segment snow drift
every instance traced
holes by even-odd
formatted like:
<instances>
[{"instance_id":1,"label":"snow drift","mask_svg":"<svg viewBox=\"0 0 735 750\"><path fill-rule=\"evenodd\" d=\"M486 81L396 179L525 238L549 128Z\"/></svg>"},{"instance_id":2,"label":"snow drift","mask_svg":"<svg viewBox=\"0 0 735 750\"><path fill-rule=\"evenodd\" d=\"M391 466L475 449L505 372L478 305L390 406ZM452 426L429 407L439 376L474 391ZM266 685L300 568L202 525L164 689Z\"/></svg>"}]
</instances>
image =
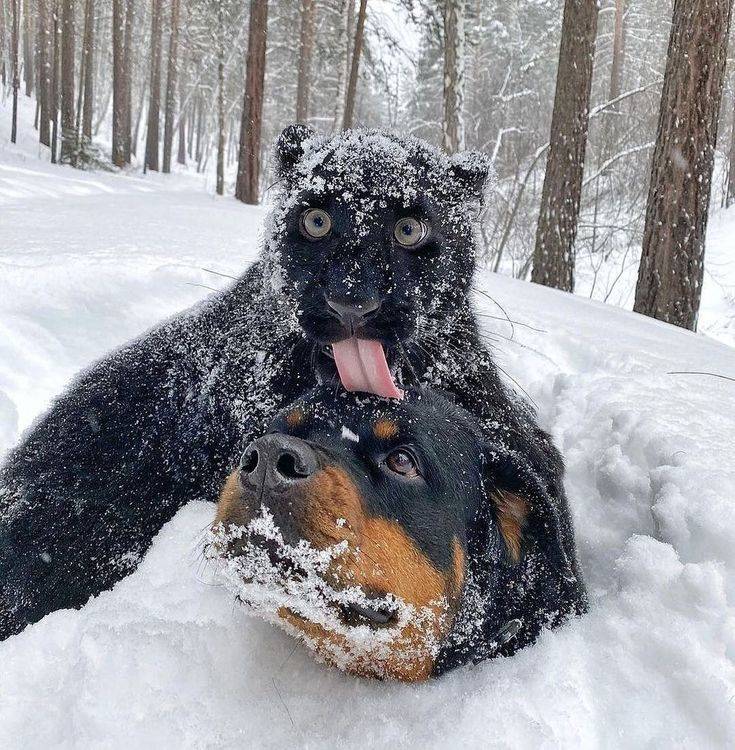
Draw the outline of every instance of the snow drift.
<instances>
[{"instance_id":1,"label":"snow drift","mask_svg":"<svg viewBox=\"0 0 735 750\"><path fill-rule=\"evenodd\" d=\"M488 273L478 278L477 288L497 300L516 323L504 322L502 309L478 291L475 304L501 367L526 390L568 462L567 487L591 599L591 613L544 637L514 657L459 669L438 681L417 686L359 680L317 663L309 652L281 630L246 616L228 591L215 583L199 550L215 508L192 502L163 529L137 572L78 611L57 612L0 645L0 747L374 747L731 747L735 741L735 418L735 383L709 376L669 374L687 371L735 375L735 351L711 340L622 311ZM260 212L230 202L208 199L194 180L80 175L0 153L0 228L4 293L0 302L0 454L79 369L114 346L202 296L225 280L203 268L234 276L253 255Z\"/></svg>"}]
</instances>

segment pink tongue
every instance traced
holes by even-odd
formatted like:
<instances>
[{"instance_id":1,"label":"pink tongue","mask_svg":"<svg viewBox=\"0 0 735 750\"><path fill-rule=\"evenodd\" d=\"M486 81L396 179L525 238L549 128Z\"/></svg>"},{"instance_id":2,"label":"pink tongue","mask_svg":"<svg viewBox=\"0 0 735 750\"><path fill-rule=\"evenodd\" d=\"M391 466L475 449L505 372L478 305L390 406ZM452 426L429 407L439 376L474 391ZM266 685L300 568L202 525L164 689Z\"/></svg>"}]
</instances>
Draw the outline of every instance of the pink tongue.
<instances>
[{"instance_id":1,"label":"pink tongue","mask_svg":"<svg viewBox=\"0 0 735 750\"><path fill-rule=\"evenodd\" d=\"M341 381L346 390L372 393L384 397L402 399L404 394L395 385L388 366L382 345L379 341L360 339L353 337L332 345L334 357Z\"/></svg>"}]
</instances>

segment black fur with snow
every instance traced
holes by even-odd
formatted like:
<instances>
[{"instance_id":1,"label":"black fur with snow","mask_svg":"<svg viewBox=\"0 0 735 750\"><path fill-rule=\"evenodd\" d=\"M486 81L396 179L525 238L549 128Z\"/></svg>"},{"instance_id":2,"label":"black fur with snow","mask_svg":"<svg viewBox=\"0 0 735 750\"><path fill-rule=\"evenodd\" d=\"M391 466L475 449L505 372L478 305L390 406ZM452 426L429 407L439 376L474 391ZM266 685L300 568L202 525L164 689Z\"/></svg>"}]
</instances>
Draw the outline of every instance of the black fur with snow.
<instances>
[{"instance_id":1,"label":"black fur with snow","mask_svg":"<svg viewBox=\"0 0 735 750\"><path fill-rule=\"evenodd\" d=\"M488 166L482 157L449 158L420 141L374 131L351 131L327 140L296 126L285 131L278 144L279 179L266 229L261 260L231 287L108 356L82 374L35 425L0 470L0 638L7 637L58 608L79 606L132 571L163 524L190 499L215 500L223 478L236 462L243 446L262 431L275 412L325 378L334 377L334 366L321 348L336 337L332 321L319 312L320 284L348 284L351 294L365 282L392 296L384 329L373 333L387 345L389 360L399 376L442 388L501 437L507 450L521 457L529 473L564 507L562 460L526 405L507 392L478 333L470 302L477 210L488 185ZM315 271L313 248L294 238L293 213L314 199L341 205L345 263L332 253L327 280ZM428 214L437 229L426 257L392 254L385 242L393 227L384 220L415 208Z\"/></svg>"}]
</instances>

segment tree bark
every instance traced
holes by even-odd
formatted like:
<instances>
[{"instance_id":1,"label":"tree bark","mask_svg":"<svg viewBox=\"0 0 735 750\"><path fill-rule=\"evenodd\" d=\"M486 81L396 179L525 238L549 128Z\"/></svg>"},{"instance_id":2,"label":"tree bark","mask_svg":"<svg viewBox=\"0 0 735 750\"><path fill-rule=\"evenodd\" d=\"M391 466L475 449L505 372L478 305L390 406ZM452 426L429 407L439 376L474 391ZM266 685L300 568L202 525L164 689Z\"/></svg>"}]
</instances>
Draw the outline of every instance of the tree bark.
<instances>
[{"instance_id":1,"label":"tree bark","mask_svg":"<svg viewBox=\"0 0 735 750\"><path fill-rule=\"evenodd\" d=\"M642 253L634 307L635 311L681 327L696 330L704 268L705 241L720 107L723 87L728 38L732 11L732 0L675 0L659 118L657 140L653 158Z\"/></svg>"},{"instance_id":2,"label":"tree bark","mask_svg":"<svg viewBox=\"0 0 735 750\"><path fill-rule=\"evenodd\" d=\"M532 281L571 292L574 286L574 244L577 230L589 120L589 108L598 15L598 0L566 0L563 19L560 52L549 148L533 261Z\"/></svg>"},{"instance_id":3,"label":"tree bark","mask_svg":"<svg viewBox=\"0 0 735 750\"><path fill-rule=\"evenodd\" d=\"M46 146L50 146L50 106L51 88L50 27L49 0L39 0L38 5L37 43L38 53L38 88L39 118L39 142Z\"/></svg>"},{"instance_id":4,"label":"tree bark","mask_svg":"<svg viewBox=\"0 0 735 750\"><path fill-rule=\"evenodd\" d=\"M613 36L613 44L611 74L609 94L609 102L616 99L622 94L622 86L624 65L625 49L625 0L615 0L615 16Z\"/></svg>"},{"instance_id":5,"label":"tree bark","mask_svg":"<svg viewBox=\"0 0 735 750\"><path fill-rule=\"evenodd\" d=\"M222 6L218 5L218 86L217 99L218 121L217 163L216 174L216 193L220 196L224 195L225 122L224 90L225 78L224 73L225 69L224 24Z\"/></svg>"},{"instance_id":6,"label":"tree bark","mask_svg":"<svg viewBox=\"0 0 735 750\"><path fill-rule=\"evenodd\" d=\"M11 142L16 144L17 140L18 95L18 91L20 87L19 68L19 44L20 22L20 0L12 0L12 34L11 43L12 83L13 97L12 110L11 133Z\"/></svg>"},{"instance_id":7,"label":"tree bark","mask_svg":"<svg viewBox=\"0 0 735 750\"><path fill-rule=\"evenodd\" d=\"M5 9L4 0L0 0L0 82L4 88L6 85L6 64L5 59L7 44L6 38Z\"/></svg>"},{"instance_id":8,"label":"tree bark","mask_svg":"<svg viewBox=\"0 0 735 750\"><path fill-rule=\"evenodd\" d=\"M60 162L65 163L74 163L76 159L75 99L75 0L62 0L61 7L61 132L61 145Z\"/></svg>"},{"instance_id":9,"label":"tree bark","mask_svg":"<svg viewBox=\"0 0 735 750\"><path fill-rule=\"evenodd\" d=\"M82 134L86 141L91 141L92 137L94 102L94 46L95 4L94 0L86 0L85 15L85 24L83 50L83 61L84 77L83 81L84 93L82 120Z\"/></svg>"},{"instance_id":10,"label":"tree bark","mask_svg":"<svg viewBox=\"0 0 735 750\"><path fill-rule=\"evenodd\" d=\"M340 13L340 57L337 74L336 98L332 128L333 132L339 130L343 122L346 91L346 86L349 75L351 59L350 55L353 32L355 4L353 0L341 0Z\"/></svg>"},{"instance_id":11,"label":"tree bark","mask_svg":"<svg viewBox=\"0 0 735 750\"><path fill-rule=\"evenodd\" d=\"M163 147L163 173L170 173L171 167L175 121L176 88L177 84L178 62L178 48L180 0L171 0L170 32L168 62L167 83L166 89L165 108L164 142ZM222 3L217 3L219 8Z\"/></svg>"},{"instance_id":12,"label":"tree bark","mask_svg":"<svg viewBox=\"0 0 735 750\"><path fill-rule=\"evenodd\" d=\"M177 164L186 165L186 150L187 132L186 128L188 117L189 105L183 106L187 96L188 62L188 58L186 58L181 68L181 74L179 77L179 96L180 108L178 118L178 137Z\"/></svg>"},{"instance_id":13,"label":"tree bark","mask_svg":"<svg viewBox=\"0 0 735 750\"><path fill-rule=\"evenodd\" d=\"M248 204L257 204L259 195L260 154L266 51L268 5L267 0L251 0L246 68L246 82L240 134L236 198Z\"/></svg>"},{"instance_id":14,"label":"tree bark","mask_svg":"<svg viewBox=\"0 0 735 750\"><path fill-rule=\"evenodd\" d=\"M33 91L34 73L33 29L33 18L30 9L29 0L23 0L22 10L23 12L23 47L25 93L28 97L32 96Z\"/></svg>"},{"instance_id":15,"label":"tree bark","mask_svg":"<svg viewBox=\"0 0 735 750\"><path fill-rule=\"evenodd\" d=\"M128 74L124 44L125 26L125 0L113 0L112 25L113 69L112 153L112 161L114 165L120 168L124 167L129 158L127 147L130 139L126 129L128 121L126 109L129 105L127 97L127 82L126 78Z\"/></svg>"},{"instance_id":16,"label":"tree bark","mask_svg":"<svg viewBox=\"0 0 735 750\"><path fill-rule=\"evenodd\" d=\"M125 157L127 163L131 163L132 155L137 153L138 132L139 122L136 123L135 139L133 141L132 118L133 114L132 107L132 83L134 72L132 42L133 44L133 29L135 17L135 0L126 0L124 44L125 68L125 127L124 131L125 137ZM140 88L145 89L145 84Z\"/></svg>"},{"instance_id":17,"label":"tree bark","mask_svg":"<svg viewBox=\"0 0 735 750\"><path fill-rule=\"evenodd\" d=\"M730 149L729 166L728 195L726 203L728 207L735 204L735 87L734 85L733 94L733 113L731 139Z\"/></svg>"},{"instance_id":18,"label":"tree bark","mask_svg":"<svg viewBox=\"0 0 735 750\"><path fill-rule=\"evenodd\" d=\"M52 44L53 50L53 65L51 91L51 107L52 123L51 146L51 162L56 163L57 159L59 116L59 109L61 66L61 53L60 4L60 0L56 0L52 16L53 30Z\"/></svg>"},{"instance_id":19,"label":"tree bark","mask_svg":"<svg viewBox=\"0 0 735 750\"><path fill-rule=\"evenodd\" d=\"M352 127L354 118L355 103L360 59L362 51L366 13L367 0L360 0L360 4L358 14L355 32L350 73L345 101L344 114L342 126L345 130Z\"/></svg>"},{"instance_id":20,"label":"tree bark","mask_svg":"<svg viewBox=\"0 0 735 750\"><path fill-rule=\"evenodd\" d=\"M150 67L150 85L145 158L145 168L154 171L159 171L160 110L161 72L162 42L162 25L161 20L162 0L152 0L151 24Z\"/></svg>"},{"instance_id":21,"label":"tree bark","mask_svg":"<svg viewBox=\"0 0 735 750\"><path fill-rule=\"evenodd\" d=\"M301 12L300 47L298 70L296 110L296 121L300 123L307 123L308 115L312 69L312 60L314 41L315 0L302 0Z\"/></svg>"},{"instance_id":22,"label":"tree bark","mask_svg":"<svg viewBox=\"0 0 735 750\"><path fill-rule=\"evenodd\" d=\"M445 0L444 21L444 72L443 117L442 127L444 148L449 154L465 149L465 136L463 115L464 99L464 48L465 40L464 17L464 0Z\"/></svg>"}]
</instances>

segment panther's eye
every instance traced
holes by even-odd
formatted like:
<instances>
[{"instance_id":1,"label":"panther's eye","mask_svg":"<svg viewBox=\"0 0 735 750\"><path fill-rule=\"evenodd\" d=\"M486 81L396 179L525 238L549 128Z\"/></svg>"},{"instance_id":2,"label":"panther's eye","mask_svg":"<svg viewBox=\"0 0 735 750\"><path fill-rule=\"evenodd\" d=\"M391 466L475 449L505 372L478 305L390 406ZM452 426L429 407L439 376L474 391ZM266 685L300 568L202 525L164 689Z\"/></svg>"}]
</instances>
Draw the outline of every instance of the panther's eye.
<instances>
[{"instance_id":1,"label":"panther's eye","mask_svg":"<svg viewBox=\"0 0 735 750\"><path fill-rule=\"evenodd\" d=\"M309 239L320 239L328 235L332 227L332 221L330 216L326 211L316 208L311 208L306 210L301 214L300 225L302 233Z\"/></svg>"},{"instance_id":2,"label":"panther's eye","mask_svg":"<svg viewBox=\"0 0 735 750\"><path fill-rule=\"evenodd\" d=\"M407 478L413 478L419 476L419 470L417 461L414 455L408 450L404 448L400 448L391 452L385 459L386 466L395 473Z\"/></svg>"},{"instance_id":3,"label":"panther's eye","mask_svg":"<svg viewBox=\"0 0 735 750\"><path fill-rule=\"evenodd\" d=\"M424 222L412 217L404 217L395 224L394 231L394 237L399 244L405 247L411 247L416 245L424 239L428 233L428 227Z\"/></svg>"}]
</instances>

